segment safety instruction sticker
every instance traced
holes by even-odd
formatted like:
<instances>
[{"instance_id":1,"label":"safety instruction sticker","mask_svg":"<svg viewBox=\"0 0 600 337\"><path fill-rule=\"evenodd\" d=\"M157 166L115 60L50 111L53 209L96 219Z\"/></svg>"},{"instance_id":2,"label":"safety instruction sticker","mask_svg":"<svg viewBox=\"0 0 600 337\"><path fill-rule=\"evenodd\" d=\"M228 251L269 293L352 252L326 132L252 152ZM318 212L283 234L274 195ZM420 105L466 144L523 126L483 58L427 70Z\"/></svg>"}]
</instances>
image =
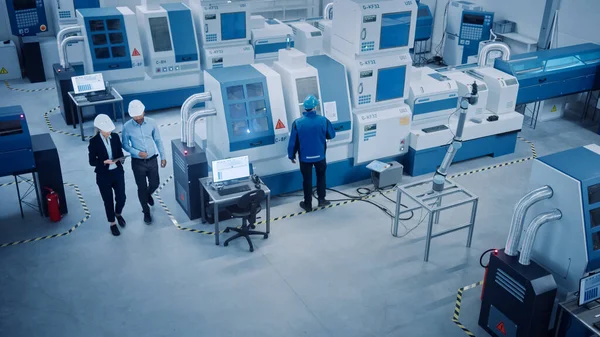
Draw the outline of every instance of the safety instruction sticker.
<instances>
[{"instance_id":1,"label":"safety instruction sticker","mask_svg":"<svg viewBox=\"0 0 600 337\"><path fill-rule=\"evenodd\" d=\"M3 75L8 74L8 70L7 72L6 68L2 67L0 70L0 75Z\"/></svg>"},{"instance_id":2,"label":"safety instruction sticker","mask_svg":"<svg viewBox=\"0 0 600 337\"><path fill-rule=\"evenodd\" d=\"M338 120L337 106L336 101L333 101L329 102L324 102L324 107L325 117L329 119L332 122L337 122Z\"/></svg>"},{"instance_id":3,"label":"safety instruction sticker","mask_svg":"<svg viewBox=\"0 0 600 337\"><path fill-rule=\"evenodd\" d=\"M140 54L138 50L136 49L138 48L134 48L133 53L132 51L132 56L140 56Z\"/></svg>"},{"instance_id":4,"label":"safety instruction sticker","mask_svg":"<svg viewBox=\"0 0 600 337\"><path fill-rule=\"evenodd\" d=\"M276 129L284 129L285 127L284 123L280 120L282 119L279 119L276 125Z\"/></svg>"},{"instance_id":5,"label":"safety instruction sticker","mask_svg":"<svg viewBox=\"0 0 600 337\"><path fill-rule=\"evenodd\" d=\"M400 125L406 126L404 125L409 125L410 121L410 117L404 117L400 119Z\"/></svg>"},{"instance_id":6,"label":"safety instruction sticker","mask_svg":"<svg viewBox=\"0 0 600 337\"><path fill-rule=\"evenodd\" d=\"M551 112L557 112L557 108L556 105L554 105L551 110Z\"/></svg>"}]
</instances>

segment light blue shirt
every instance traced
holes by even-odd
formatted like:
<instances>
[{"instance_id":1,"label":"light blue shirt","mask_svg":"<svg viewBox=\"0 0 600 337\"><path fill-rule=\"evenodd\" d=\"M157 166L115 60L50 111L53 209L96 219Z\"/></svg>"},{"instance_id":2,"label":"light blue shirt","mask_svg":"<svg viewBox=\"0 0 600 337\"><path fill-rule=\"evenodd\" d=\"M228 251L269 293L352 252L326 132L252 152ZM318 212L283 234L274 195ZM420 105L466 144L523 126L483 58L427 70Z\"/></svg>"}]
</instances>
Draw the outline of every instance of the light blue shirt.
<instances>
[{"instance_id":1,"label":"light blue shirt","mask_svg":"<svg viewBox=\"0 0 600 337\"><path fill-rule=\"evenodd\" d=\"M145 116L144 121L141 125L132 119L125 123L123 127L122 137L123 149L130 153L133 158L142 159L139 155L140 152L146 152L149 158L157 154L157 151L161 159L165 159L163 143L156 122L152 119Z\"/></svg>"},{"instance_id":2,"label":"light blue shirt","mask_svg":"<svg viewBox=\"0 0 600 337\"><path fill-rule=\"evenodd\" d=\"M112 160L114 159L113 156L111 144L110 145L111 136L105 137L101 135L100 136L107 151L108 155L108 159ZM117 168L117 166L114 162L113 164L109 165L109 170L113 170Z\"/></svg>"}]
</instances>

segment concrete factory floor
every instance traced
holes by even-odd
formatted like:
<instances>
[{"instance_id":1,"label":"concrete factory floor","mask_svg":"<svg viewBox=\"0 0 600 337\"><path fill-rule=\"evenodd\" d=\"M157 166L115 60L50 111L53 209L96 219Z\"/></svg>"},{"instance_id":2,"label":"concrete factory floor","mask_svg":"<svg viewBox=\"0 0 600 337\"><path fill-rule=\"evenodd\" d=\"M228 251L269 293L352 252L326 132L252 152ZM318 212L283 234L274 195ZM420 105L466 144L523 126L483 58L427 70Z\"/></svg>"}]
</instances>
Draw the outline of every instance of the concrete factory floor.
<instances>
[{"instance_id":1,"label":"concrete factory floor","mask_svg":"<svg viewBox=\"0 0 600 337\"><path fill-rule=\"evenodd\" d=\"M127 204L123 214L128 223L119 238L110 234L92 169L87 162L87 144L76 137L50 131L44 115L58 105L55 91L26 92L11 90L3 85L0 90L3 105L23 105L32 134L50 132L59 150L65 183L74 184L67 186L69 213L60 223L52 224L27 207L24 221L20 217L14 185L0 186L0 244L66 232L86 216L76 194L77 186L92 216L70 235L0 248L0 334L4 336L253 336L267 337L320 336L463 336L464 332L452 322L457 289L481 280L484 272L479 265L479 255L490 247L503 247L514 204L527 190L532 160L458 177L456 181L480 197L472 248L465 248L467 232L461 231L432 240L430 262L423 262L426 226L422 224L401 239L390 236L390 217L368 203L357 202L273 222L270 239L255 238L256 252L250 253L244 240L234 241L229 247L215 246L213 236L178 230L158 203L153 209L154 223L150 226L144 225L130 165L126 165ZM539 123L536 131L524 126L521 136L534 143L539 156L600 141L600 137L576 121L562 120ZM514 154L498 158L487 157L453 165L450 170L453 174L532 156L531 145L520 139ZM477 328L480 287L464 292L459 321L478 335L483 332ZM179 222L190 228L212 231L212 226L186 222L185 216L176 203L171 180L160 192L160 196ZM272 217L299 212L297 196L274 198ZM148 114L162 124L178 122L178 109ZM179 125L169 125L160 129L170 159L170 140L179 136ZM75 132L65 125L58 110L46 115L54 131ZM12 88L33 89L50 86L54 83L28 84L11 81ZM168 167L160 171L162 183L173 173L170 160ZM441 229L461 214L442 215ZM404 224L409 230L419 224L420 215L418 211L412 220ZM371 199L393 210L393 203L379 196ZM350 193L369 182L340 188ZM0 184L12 182L12 177L3 177ZM404 182L422 178L405 177ZM330 199L342 197L331 192ZM91 123L87 123L87 133L91 133Z\"/></svg>"}]
</instances>

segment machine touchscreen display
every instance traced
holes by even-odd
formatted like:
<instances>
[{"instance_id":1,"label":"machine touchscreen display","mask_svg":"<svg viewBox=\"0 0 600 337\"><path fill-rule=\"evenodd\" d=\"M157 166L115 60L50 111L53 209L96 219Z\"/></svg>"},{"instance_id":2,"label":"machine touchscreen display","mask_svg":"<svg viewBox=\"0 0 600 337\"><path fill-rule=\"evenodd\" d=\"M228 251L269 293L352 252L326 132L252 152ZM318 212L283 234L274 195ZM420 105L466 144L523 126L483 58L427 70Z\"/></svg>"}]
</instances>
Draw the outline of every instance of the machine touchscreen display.
<instances>
[{"instance_id":1,"label":"machine touchscreen display","mask_svg":"<svg viewBox=\"0 0 600 337\"><path fill-rule=\"evenodd\" d=\"M154 49L155 52L164 52L173 50L172 49L169 26L168 21L166 17L156 17L152 18L149 18L149 22Z\"/></svg>"},{"instance_id":2,"label":"machine touchscreen display","mask_svg":"<svg viewBox=\"0 0 600 337\"><path fill-rule=\"evenodd\" d=\"M318 87L317 78L313 76L313 77L300 78L296 79L297 92L299 105L301 106L300 110L304 111L302 105L306 97L310 95L314 95L318 99L320 100ZM321 114L320 103L316 108L318 114Z\"/></svg>"},{"instance_id":3,"label":"machine touchscreen display","mask_svg":"<svg viewBox=\"0 0 600 337\"><path fill-rule=\"evenodd\" d=\"M35 9L36 7L36 0L13 0L13 7L15 11L30 9Z\"/></svg>"}]
</instances>

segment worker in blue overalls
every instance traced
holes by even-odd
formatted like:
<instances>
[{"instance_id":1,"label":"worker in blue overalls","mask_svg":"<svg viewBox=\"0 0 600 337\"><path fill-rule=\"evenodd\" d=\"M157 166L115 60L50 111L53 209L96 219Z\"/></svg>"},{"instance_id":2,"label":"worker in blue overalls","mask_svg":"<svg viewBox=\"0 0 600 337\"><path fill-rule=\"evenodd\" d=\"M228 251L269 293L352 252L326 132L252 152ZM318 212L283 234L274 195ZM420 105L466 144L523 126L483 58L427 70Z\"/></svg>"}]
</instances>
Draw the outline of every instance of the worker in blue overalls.
<instances>
[{"instance_id":1,"label":"worker in blue overalls","mask_svg":"<svg viewBox=\"0 0 600 337\"><path fill-rule=\"evenodd\" d=\"M303 104L305 111L302 117L295 120L292 126L288 147L288 156L292 163L296 163L296 154L299 154L300 168L303 178L303 183L304 201L300 201L300 207L309 213L312 209L312 167L315 166L317 185L318 207L324 207L331 203L325 199L326 193L326 141L335 137L335 131L331 123L327 118L316 113L316 108L319 104L318 100L314 95L310 95L305 98Z\"/></svg>"}]
</instances>

